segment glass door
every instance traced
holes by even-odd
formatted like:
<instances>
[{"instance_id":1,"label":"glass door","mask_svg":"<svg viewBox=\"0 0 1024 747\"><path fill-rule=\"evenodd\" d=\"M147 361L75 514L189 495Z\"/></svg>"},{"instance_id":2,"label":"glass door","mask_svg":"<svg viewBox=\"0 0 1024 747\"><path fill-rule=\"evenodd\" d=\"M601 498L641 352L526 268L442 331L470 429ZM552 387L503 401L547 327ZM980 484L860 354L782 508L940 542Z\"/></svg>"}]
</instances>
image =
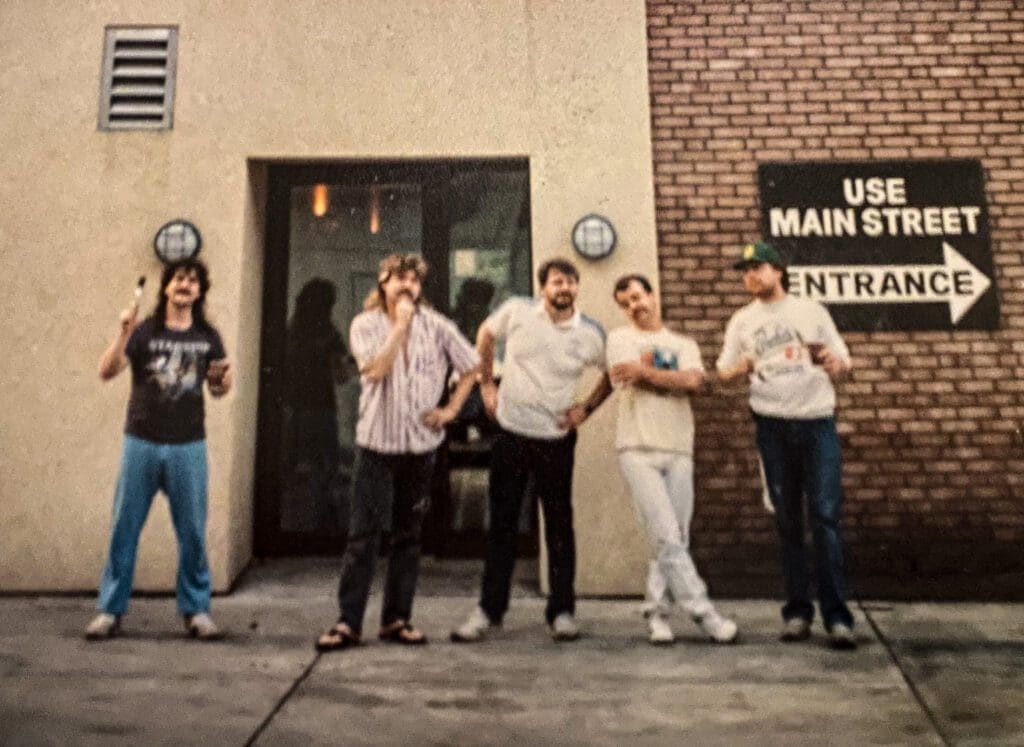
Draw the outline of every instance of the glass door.
<instances>
[{"instance_id":1,"label":"glass door","mask_svg":"<svg viewBox=\"0 0 1024 747\"><path fill-rule=\"evenodd\" d=\"M379 260L394 252L423 254L430 267L423 294L436 309L452 317L471 341L481 320L508 295L530 293L529 187L526 161L381 162L269 167L257 468L256 555L341 553L347 531L348 503L360 385L348 342L349 325L375 284ZM440 451L431 490L432 507L424 526L424 551L447 555L476 555L482 552L486 521L486 476L492 429L474 395ZM525 512L523 550L529 553L537 547L531 513Z\"/></svg>"}]
</instances>

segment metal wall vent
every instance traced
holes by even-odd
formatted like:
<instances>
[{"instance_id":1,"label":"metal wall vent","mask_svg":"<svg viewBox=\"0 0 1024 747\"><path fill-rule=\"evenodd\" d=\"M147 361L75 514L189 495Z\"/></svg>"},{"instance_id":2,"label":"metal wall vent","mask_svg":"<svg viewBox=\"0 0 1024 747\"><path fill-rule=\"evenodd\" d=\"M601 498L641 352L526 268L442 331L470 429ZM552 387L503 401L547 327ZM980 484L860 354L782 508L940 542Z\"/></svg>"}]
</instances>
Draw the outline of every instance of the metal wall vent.
<instances>
[{"instance_id":1,"label":"metal wall vent","mask_svg":"<svg viewBox=\"0 0 1024 747\"><path fill-rule=\"evenodd\" d=\"M105 35L99 128L103 130L144 129L168 129L172 128L177 46L177 27L107 27Z\"/></svg>"}]
</instances>

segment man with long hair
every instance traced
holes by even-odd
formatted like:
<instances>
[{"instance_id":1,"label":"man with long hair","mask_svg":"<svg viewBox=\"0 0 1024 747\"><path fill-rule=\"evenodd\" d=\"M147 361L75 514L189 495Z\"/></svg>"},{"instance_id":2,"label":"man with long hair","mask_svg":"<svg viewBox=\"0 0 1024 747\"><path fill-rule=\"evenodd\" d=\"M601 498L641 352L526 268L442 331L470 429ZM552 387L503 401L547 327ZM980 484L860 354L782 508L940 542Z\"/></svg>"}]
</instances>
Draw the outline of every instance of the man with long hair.
<instances>
[{"instance_id":1,"label":"man with long hair","mask_svg":"<svg viewBox=\"0 0 1024 747\"><path fill-rule=\"evenodd\" d=\"M744 287L752 296L751 302L736 312L728 322L717 368L722 381L746 376L750 385L749 402L756 426L756 438L779 537L786 601L782 609L783 627L780 640L790 642L807 640L814 611L810 596L811 581L804 550L804 497L813 537L818 600L830 646L840 649L856 648L852 616L847 604L841 525L842 501L840 445L835 423L836 394L832 382L843 377L851 366L849 352L825 306L813 300L793 297L786 292L786 266L772 243L758 242L745 246L733 268L742 271Z\"/></svg>"},{"instance_id":2,"label":"man with long hair","mask_svg":"<svg viewBox=\"0 0 1024 747\"><path fill-rule=\"evenodd\" d=\"M581 314L576 307L580 272L568 259L552 259L538 269L540 299L512 298L481 323L476 341L481 357L481 394L486 411L499 425L492 450L489 483L490 527L479 603L464 623L450 633L455 642L476 642L501 623L509 604L520 512L527 486L531 484L543 508L550 590L545 616L555 641L574 641L580 634L575 618L574 584L576 556L572 506L572 478L576 430L612 391L605 374L583 402L573 402L578 379L587 367L604 368L604 330L597 322ZM497 340L505 339L502 385L498 389L492 374Z\"/></svg>"},{"instance_id":3,"label":"man with long hair","mask_svg":"<svg viewBox=\"0 0 1024 747\"><path fill-rule=\"evenodd\" d=\"M167 496L178 543L177 606L189 635L201 639L219 638L220 632L209 613L211 588L205 543L207 504L207 457L204 422L203 382L214 397L223 397L232 387L232 375L220 335L205 317L205 301L210 285L207 267L197 259L189 259L167 265L163 272L154 313L139 323L137 303L122 312L119 331L99 360L99 377L106 382L131 366L132 384L126 419L121 466L115 496L109 554L100 582L97 614L86 629L86 638L93 640L115 636L129 604L139 537L155 494L161 489Z\"/></svg>"},{"instance_id":4,"label":"man with long hair","mask_svg":"<svg viewBox=\"0 0 1024 747\"><path fill-rule=\"evenodd\" d=\"M393 254L381 261L377 286L367 299L365 310L352 320L349 339L362 377L351 495L349 528L338 591L340 613L337 623L317 639L316 648L321 651L341 650L361 642L362 625L382 534L390 527L392 542L381 613L380 640L408 645L424 644L427 638L410 623L419 568L421 527L427 506L427 497L436 449L444 439L444 427L455 418L474 383L480 357L451 321L421 302L422 284L428 267L419 256ZM438 407L452 369L461 377L446 406Z\"/></svg>"}]
</instances>

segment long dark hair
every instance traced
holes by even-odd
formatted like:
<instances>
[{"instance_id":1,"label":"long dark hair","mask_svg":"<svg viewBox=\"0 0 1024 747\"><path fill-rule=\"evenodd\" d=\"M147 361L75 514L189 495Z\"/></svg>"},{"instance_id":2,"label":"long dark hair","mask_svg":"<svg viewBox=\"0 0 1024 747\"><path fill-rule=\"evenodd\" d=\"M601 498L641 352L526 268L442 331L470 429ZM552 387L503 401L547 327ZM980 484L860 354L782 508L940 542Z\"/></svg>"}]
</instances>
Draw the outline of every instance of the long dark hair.
<instances>
[{"instance_id":1,"label":"long dark hair","mask_svg":"<svg viewBox=\"0 0 1024 747\"><path fill-rule=\"evenodd\" d=\"M168 298L164 292L172 279L179 270L195 271L199 283L200 293L192 307L193 326L197 328L204 328L209 329L210 325L205 316L205 299L211 285L209 278L209 271L201 260L193 258L176 261L165 265L157 293L157 304L153 314L156 328L161 329L165 328Z\"/></svg>"}]
</instances>

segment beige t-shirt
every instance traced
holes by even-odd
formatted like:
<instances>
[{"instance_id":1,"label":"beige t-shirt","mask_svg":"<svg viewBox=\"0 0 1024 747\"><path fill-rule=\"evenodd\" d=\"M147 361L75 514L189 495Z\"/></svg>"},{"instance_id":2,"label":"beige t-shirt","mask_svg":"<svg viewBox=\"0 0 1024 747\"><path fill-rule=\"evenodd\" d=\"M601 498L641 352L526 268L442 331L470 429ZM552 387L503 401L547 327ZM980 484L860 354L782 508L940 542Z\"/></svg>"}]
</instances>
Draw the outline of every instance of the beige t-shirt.
<instances>
[{"instance_id":1,"label":"beige t-shirt","mask_svg":"<svg viewBox=\"0 0 1024 747\"><path fill-rule=\"evenodd\" d=\"M689 398L685 393L658 391L630 386L618 387L619 408L616 441L616 449L656 449L692 455L694 440L694 423ZM656 332L641 331L632 326L617 328L608 334L606 352L608 369L618 363L639 360L655 367L671 370L704 370L698 345L693 339L670 331L664 327Z\"/></svg>"}]
</instances>

